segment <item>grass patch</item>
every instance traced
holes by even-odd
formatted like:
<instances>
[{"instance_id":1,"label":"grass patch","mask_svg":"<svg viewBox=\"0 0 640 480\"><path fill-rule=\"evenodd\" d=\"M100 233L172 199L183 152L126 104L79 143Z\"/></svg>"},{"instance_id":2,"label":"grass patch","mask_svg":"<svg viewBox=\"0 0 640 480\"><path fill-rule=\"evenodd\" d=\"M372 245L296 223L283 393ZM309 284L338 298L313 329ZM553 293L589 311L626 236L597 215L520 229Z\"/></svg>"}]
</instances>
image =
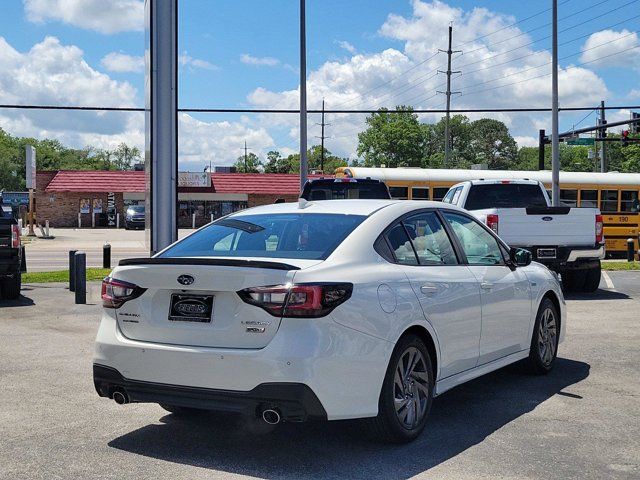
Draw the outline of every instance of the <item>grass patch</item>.
<instances>
[{"instance_id":1,"label":"grass patch","mask_svg":"<svg viewBox=\"0 0 640 480\"><path fill-rule=\"evenodd\" d=\"M27 283L38 283L61 282L69 282L69 270L59 270L61 271L39 272L27 272L22 274L22 282ZM96 268L87 268L87 281L101 281L104 277L108 276L112 269Z\"/></svg>"},{"instance_id":2,"label":"grass patch","mask_svg":"<svg viewBox=\"0 0 640 480\"><path fill-rule=\"evenodd\" d=\"M609 271L615 271L636 270L640 270L640 262L635 261L633 262L621 261L617 261L611 262L607 261L602 263L602 270Z\"/></svg>"}]
</instances>

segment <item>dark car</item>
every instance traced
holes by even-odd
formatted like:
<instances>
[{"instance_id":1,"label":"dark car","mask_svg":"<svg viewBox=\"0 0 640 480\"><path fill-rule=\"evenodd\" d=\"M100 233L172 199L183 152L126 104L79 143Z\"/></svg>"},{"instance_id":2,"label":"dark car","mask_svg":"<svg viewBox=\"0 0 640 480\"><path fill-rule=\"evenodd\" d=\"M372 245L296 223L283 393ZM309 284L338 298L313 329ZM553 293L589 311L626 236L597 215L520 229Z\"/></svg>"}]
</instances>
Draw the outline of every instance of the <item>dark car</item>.
<instances>
[{"instance_id":1,"label":"dark car","mask_svg":"<svg viewBox=\"0 0 640 480\"><path fill-rule=\"evenodd\" d=\"M358 199L392 199L389 190L385 183L379 180L370 179L336 178L320 178L307 181L300 197L308 201L319 200Z\"/></svg>"},{"instance_id":2,"label":"dark car","mask_svg":"<svg viewBox=\"0 0 640 480\"><path fill-rule=\"evenodd\" d=\"M3 297L7 299L15 299L19 297L21 288L21 274L22 252L19 226L11 211L11 206L3 205L1 195L0 198L0 290Z\"/></svg>"},{"instance_id":3,"label":"dark car","mask_svg":"<svg viewBox=\"0 0 640 480\"><path fill-rule=\"evenodd\" d=\"M127 207L125 218L125 229L145 228L145 209L144 205L132 205Z\"/></svg>"}]
</instances>

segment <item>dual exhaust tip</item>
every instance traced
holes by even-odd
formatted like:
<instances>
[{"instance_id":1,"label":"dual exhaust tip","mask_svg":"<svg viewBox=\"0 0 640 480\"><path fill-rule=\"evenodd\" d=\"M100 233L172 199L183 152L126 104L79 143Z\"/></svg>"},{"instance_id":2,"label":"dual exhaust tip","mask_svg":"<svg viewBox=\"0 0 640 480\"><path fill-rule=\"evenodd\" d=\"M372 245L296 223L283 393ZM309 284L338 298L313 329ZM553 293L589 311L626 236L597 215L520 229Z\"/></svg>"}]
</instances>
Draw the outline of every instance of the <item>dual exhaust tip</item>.
<instances>
[{"instance_id":1,"label":"dual exhaust tip","mask_svg":"<svg viewBox=\"0 0 640 480\"><path fill-rule=\"evenodd\" d=\"M267 408L262 411L262 418L264 422L270 425L277 425L282 421L282 417L279 409L274 407L275 408ZM112 397L116 404L123 405L129 403L129 398L127 392L123 389L117 389L112 392Z\"/></svg>"}]
</instances>

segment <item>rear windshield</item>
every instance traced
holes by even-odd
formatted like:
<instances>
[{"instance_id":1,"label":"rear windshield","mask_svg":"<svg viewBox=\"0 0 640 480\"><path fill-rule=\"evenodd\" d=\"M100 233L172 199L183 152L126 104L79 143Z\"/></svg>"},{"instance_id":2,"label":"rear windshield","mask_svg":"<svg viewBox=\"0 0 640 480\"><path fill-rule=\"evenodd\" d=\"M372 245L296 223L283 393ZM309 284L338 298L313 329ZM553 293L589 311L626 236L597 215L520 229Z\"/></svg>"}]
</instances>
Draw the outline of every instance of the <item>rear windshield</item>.
<instances>
[{"instance_id":1,"label":"rear windshield","mask_svg":"<svg viewBox=\"0 0 640 480\"><path fill-rule=\"evenodd\" d=\"M376 182L335 182L311 182L305 185L303 192L301 197L307 200L325 200L348 199L391 199L389 192L384 183Z\"/></svg>"},{"instance_id":2,"label":"rear windshield","mask_svg":"<svg viewBox=\"0 0 640 480\"><path fill-rule=\"evenodd\" d=\"M492 208L524 208L530 206L547 206L547 202L542 190L538 185L530 184L488 184L484 185L472 185L469 192L465 205L466 210L476 210Z\"/></svg>"},{"instance_id":3,"label":"rear windshield","mask_svg":"<svg viewBox=\"0 0 640 480\"><path fill-rule=\"evenodd\" d=\"M244 215L225 217L209 225L180 241L161 254L160 257L255 257L301 259L326 259L332 252L366 217L358 215L326 214L303 214L291 213L285 214Z\"/></svg>"}]
</instances>

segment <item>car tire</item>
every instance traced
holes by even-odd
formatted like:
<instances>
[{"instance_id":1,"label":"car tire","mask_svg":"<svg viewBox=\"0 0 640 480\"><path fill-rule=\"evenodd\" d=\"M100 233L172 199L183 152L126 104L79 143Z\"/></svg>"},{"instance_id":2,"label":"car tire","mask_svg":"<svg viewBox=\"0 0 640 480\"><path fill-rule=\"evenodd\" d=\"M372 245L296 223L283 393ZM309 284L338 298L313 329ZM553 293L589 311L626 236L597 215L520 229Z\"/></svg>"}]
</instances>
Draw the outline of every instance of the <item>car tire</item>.
<instances>
[{"instance_id":1,"label":"car tire","mask_svg":"<svg viewBox=\"0 0 640 480\"><path fill-rule=\"evenodd\" d=\"M1 285L2 294L5 299L13 300L19 298L21 289L21 273L16 273L13 278L3 279Z\"/></svg>"},{"instance_id":2,"label":"car tire","mask_svg":"<svg viewBox=\"0 0 640 480\"><path fill-rule=\"evenodd\" d=\"M158 405L165 410L173 414L180 416L193 416L200 415L208 411L206 410L196 408L186 407L162 403Z\"/></svg>"},{"instance_id":3,"label":"car tire","mask_svg":"<svg viewBox=\"0 0 640 480\"><path fill-rule=\"evenodd\" d=\"M431 358L423 340L412 334L401 337L396 345L390 360L383 383L379 399L379 411L376 417L364 419L365 426L370 436L379 441L394 443L406 443L414 440L421 434L425 427L433 399L434 377ZM414 363L412 368L409 363Z\"/></svg>"},{"instance_id":4,"label":"car tire","mask_svg":"<svg viewBox=\"0 0 640 480\"><path fill-rule=\"evenodd\" d=\"M585 280L582 289L583 292L591 293L597 291L600 283L601 277L601 267L600 263L597 267L587 270L585 276Z\"/></svg>"},{"instance_id":5,"label":"car tire","mask_svg":"<svg viewBox=\"0 0 640 480\"><path fill-rule=\"evenodd\" d=\"M548 298L544 298L542 301L538 310L531 340L530 351L527 361L529 369L532 373L539 374L546 374L552 370L557 354L559 340L560 326L560 316L554 303Z\"/></svg>"}]
</instances>

